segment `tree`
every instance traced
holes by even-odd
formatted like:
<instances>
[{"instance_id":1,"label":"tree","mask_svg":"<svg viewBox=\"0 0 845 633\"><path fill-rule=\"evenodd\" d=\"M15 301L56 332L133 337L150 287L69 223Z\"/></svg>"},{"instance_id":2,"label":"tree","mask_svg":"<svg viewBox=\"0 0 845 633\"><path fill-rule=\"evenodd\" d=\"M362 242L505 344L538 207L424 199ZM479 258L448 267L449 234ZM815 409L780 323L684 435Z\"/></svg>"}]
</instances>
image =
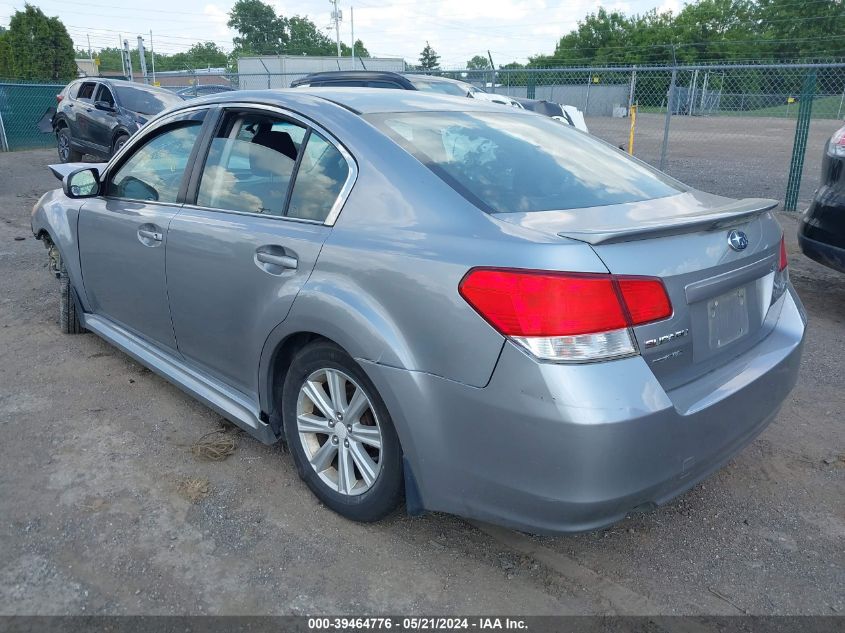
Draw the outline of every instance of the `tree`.
<instances>
[{"instance_id":1,"label":"tree","mask_svg":"<svg viewBox=\"0 0 845 633\"><path fill-rule=\"evenodd\" d=\"M440 57L434 50L427 41L425 47L421 53L419 58L420 64L420 68L423 70L434 70L439 69L439 61Z\"/></svg>"},{"instance_id":2,"label":"tree","mask_svg":"<svg viewBox=\"0 0 845 633\"><path fill-rule=\"evenodd\" d=\"M49 18L37 7L27 4L23 11L18 10L11 18L8 29L0 35L0 76L28 79L59 80L67 80L77 76L77 68L74 59L73 43L65 27L57 17Z\"/></svg>"},{"instance_id":3,"label":"tree","mask_svg":"<svg viewBox=\"0 0 845 633\"><path fill-rule=\"evenodd\" d=\"M470 70L487 70L491 68L490 62L488 58L482 55L476 55L466 62L466 68Z\"/></svg>"},{"instance_id":4,"label":"tree","mask_svg":"<svg viewBox=\"0 0 845 633\"><path fill-rule=\"evenodd\" d=\"M277 15L273 7L258 0L237 0L229 15L228 26L239 33L233 40L234 48L233 57L252 54L276 54L326 56L337 55L337 43L318 28L315 23L306 16L295 15L290 17ZM356 40L356 56L368 57L369 53L361 40ZM346 43L341 43L341 56L351 56L351 49Z\"/></svg>"},{"instance_id":5,"label":"tree","mask_svg":"<svg viewBox=\"0 0 845 633\"><path fill-rule=\"evenodd\" d=\"M276 54L281 53L289 42L285 21L276 14L273 7L258 0L237 0L229 14L228 27L240 33L233 40L235 48L246 54Z\"/></svg>"}]
</instances>

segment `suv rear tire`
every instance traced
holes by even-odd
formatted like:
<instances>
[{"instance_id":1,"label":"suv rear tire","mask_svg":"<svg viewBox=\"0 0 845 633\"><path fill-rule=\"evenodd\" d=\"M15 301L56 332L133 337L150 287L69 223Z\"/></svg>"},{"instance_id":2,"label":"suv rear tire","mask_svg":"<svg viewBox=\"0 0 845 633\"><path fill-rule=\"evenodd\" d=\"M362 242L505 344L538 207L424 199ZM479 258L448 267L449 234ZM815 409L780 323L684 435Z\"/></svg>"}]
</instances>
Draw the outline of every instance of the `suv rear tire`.
<instances>
[{"instance_id":1,"label":"suv rear tire","mask_svg":"<svg viewBox=\"0 0 845 633\"><path fill-rule=\"evenodd\" d=\"M61 127L57 133L57 149L60 160L63 163L78 162L82 160L83 154L72 148L70 130L66 127Z\"/></svg>"}]
</instances>

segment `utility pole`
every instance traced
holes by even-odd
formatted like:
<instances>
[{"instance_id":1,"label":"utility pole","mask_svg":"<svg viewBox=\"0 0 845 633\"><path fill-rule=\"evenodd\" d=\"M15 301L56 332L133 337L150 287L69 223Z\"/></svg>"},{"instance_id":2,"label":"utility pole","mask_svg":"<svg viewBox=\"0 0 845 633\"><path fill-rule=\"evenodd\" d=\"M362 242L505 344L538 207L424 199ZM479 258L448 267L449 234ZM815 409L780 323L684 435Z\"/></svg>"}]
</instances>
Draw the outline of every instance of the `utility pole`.
<instances>
[{"instance_id":1,"label":"utility pole","mask_svg":"<svg viewBox=\"0 0 845 633\"><path fill-rule=\"evenodd\" d=\"M152 30L150 30L151 57L152 67L152 82L154 86L156 84L155 69L155 61L154 52L153 35Z\"/></svg>"},{"instance_id":2,"label":"utility pole","mask_svg":"<svg viewBox=\"0 0 845 633\"><path fill-rule=\"evenodd\" d=\"M331 19L334 21L336 33L337 51L337 56L339 60L341 56L340 37L340 30L339 26L342 19L342 13L337 7L338 0L329 0L333 6L333 10L331 14Z\"/></svg>"},{"instance_id":3,"label":"utility pole","mask_svg":"<svg viewBox=\"0 0 845 633\"><path fill-rule=\"evenodd\" d=\"M351 53L352 69L355 70L355 47L354 24L354 7L350 6L350 13L351 35Z\"/></svg>"},{"instance_id":4,"label":"utility pole","mask_svg":"<svg viewBox=\"0 0 845 633\"><path fill-rule=\"evenodd\" d=\"M147 69L146 65L145 52L144 41L141 35L137 35L137 43L139 58L139 70L143 78L145 84L149 84L149 78L147 74Z\"/></svg>"},{"instance_id":5,"label":"utility pole","mask_svg":"<svg viewBox=\"0 0 845 633\"><path fill-rule=\"evenodd\" d=\"M130 82L134 81L131 60L130 50L128 42L128 39L124 39L122 48L123 60L124 74Z\"/></svg>"}]
</instances>

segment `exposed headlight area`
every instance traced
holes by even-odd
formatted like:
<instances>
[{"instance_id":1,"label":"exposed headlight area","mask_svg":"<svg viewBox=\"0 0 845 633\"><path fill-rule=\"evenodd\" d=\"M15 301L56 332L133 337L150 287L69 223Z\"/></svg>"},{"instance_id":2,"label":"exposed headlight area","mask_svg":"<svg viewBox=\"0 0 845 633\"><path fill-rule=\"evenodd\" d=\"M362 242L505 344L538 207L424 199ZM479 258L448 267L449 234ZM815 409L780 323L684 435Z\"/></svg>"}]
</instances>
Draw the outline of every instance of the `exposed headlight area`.
<instances>
[{"instance_id":1,"label":"exposed headlight area","mask_svg":"<svg viewBox=\"0 0 845 633\"><path fill-rule=\"evenodd\" d=\"M470 271L459 284L459 294L494 328L539 359L563 362L586 362L636 355L638 351L631 328L668 318L673 314L672 306L662 281L657 278L512 269L477 268Z\"/></svg>"}]
</instances>

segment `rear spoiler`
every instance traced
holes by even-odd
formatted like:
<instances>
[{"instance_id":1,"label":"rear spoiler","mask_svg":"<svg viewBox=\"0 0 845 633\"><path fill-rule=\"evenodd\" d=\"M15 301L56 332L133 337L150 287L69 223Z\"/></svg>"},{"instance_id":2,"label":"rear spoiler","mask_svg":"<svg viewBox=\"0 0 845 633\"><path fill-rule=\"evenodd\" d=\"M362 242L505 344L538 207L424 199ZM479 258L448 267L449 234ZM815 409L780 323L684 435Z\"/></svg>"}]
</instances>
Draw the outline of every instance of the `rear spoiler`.
<instances>
[{"instance_id":1,"label":"rear spoiler","mask_svg":"<svg viewBox=\"0 0 845 633\"><path fill-rule=\"evenodd\" d=\"M696 214L674 218L667 218L618 228L606 227L596 230L573 230L556 233L561 237L574 239L594 245L633 241L690 232L694 230L705 231L712 230L740 223L777 207L779 203L771 199L749 198L740 200Z\"/></svg>"},{"instance_id":2,"label":"rear spoiler","mask_svg":"<svg viewBox=\"0 0 845 633\"><path fill-rule=\"evenodd\" d=\"M107 163L92 163L78 162L76 163L68 163L50 164L49 168L53 174L58 180L63 181L66 176L80 169L91 168L97 169L98 173L101 175Z\"/></svg>"}]
</instances>

